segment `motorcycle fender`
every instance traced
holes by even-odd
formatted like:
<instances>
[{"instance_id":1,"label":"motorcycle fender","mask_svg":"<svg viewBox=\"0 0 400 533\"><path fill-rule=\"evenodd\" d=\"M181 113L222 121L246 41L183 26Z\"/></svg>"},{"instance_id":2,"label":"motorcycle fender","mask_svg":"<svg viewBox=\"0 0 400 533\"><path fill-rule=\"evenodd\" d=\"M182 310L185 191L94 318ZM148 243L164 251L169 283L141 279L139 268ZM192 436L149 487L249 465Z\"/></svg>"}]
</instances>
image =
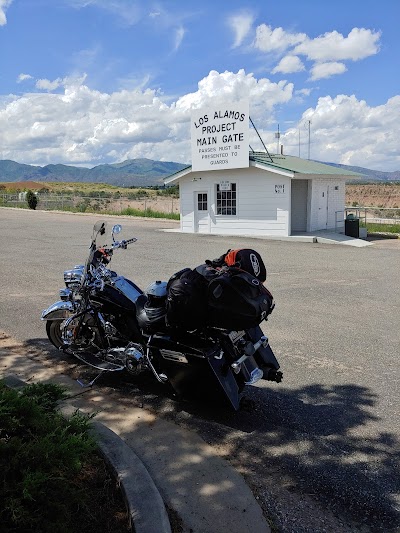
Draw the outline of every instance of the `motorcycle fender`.
<instances>
[{"instance_id":1,"label":"motorcycle fender","mask_svg":"<svg viewBox=\"0 0 400 533\"><path fill-rule=\"evenodd\" d=\"M73 315L74 311L73 304L69 301L59 301L54 303L46 309L42 311L41 320L59 320L61 321L66 319Z\"/></svg>"},{"instance_id":2,"label":"motorcycle fender","mask_svg":"<svg viewBox=\"0 0 400 533\"><path fill-rule=\"evenodd\" d=\"M215 356L211 356L207 359L215 375L225 394L232 406L236 411L239 410L239 404L240 400L239 393L239 389L231 369L228 367L227 369L226 361L224 357Z\"/></svg>"},{"instance_id":3,"label":"motorcycle fender","mask_svg":"<svg viewBox=\"0 0 400 533\"><path fill-rule=\"evenodd\" d=\"M262 367L265 365L273 368L277 370L281 367L280 366L269 344L265 347L261 346L254 355L258 365ZM261 328L258 327L247 330L249 336L254 343L258 341L263 334Z\"/></svg>"}]
</instances>

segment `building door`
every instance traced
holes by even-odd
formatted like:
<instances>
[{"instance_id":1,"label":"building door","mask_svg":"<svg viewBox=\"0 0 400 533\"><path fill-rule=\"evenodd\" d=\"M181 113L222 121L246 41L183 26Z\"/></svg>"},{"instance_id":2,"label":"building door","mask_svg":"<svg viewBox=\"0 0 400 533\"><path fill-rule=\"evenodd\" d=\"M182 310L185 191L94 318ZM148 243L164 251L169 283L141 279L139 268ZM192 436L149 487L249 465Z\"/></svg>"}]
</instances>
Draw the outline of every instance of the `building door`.
<instances>
[{"instance_id":1,"label":"building door","mask_svg":"<svg viewBox=\"0 0 400 533\"><path fill-rule=\"evenodd\" d=\"M299 180L291 179L291 232L307 232L307 227L308 185L308 180Z\"/></svg>"},{"instance_id":2,"label":"building door","mask_svg":"<svg viewBox=\"0 0 400 533\"><path fill-rule=\"evenodd\" d=\"M209 223L208 200L208 193L205 191L195 191L195 218L194 231L200 233L209 233Z\"/></svg>"},{"instance_id":3,"label":"building door","mask_svg":"<svg viewBox=\"0 0 400 533\"><path fill-rule=\"evenodd\" d=\"M328 210L329 190L329 186L323 185L319 190L318 213L318 230L326 230L328 226Z\"/></svg>"}]
</instances>

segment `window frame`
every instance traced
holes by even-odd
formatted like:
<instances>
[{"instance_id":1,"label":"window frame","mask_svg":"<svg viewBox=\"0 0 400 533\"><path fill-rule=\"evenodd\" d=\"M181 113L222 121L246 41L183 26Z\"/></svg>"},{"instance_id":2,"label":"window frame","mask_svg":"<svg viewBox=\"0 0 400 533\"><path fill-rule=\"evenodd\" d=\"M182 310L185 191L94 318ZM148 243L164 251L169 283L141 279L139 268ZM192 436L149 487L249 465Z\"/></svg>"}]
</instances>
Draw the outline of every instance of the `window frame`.
<instances>
[{"instance_id":1,"label":"window frame","mask_svg":"<svg viewBox=\"0 0 400 533\"><path fill-rule=\"evenodd\" d=\"M208 193L206 192L198 192L196 196L197 207L197 211L200 212L208 212ZM200 206L204 207L204 205L206 206L204 210L204 208L200 208ZM200 199L199 197L201 196L202 198Z\"/></svg>"},{"instance_id":2,"label":"window frame","mask_svg":"<svg viewBox=\"0 0 400 533\"><path fill-rule=\"evenodd\" d=\"M223 216L230 217L238 217L237 210L237 186L236 182L231 184L231 189L228 191L220 191L218 182L215 188L215 196L216 200L215 205L215 215L219 217Z\"/></svg>"}]
</instances>

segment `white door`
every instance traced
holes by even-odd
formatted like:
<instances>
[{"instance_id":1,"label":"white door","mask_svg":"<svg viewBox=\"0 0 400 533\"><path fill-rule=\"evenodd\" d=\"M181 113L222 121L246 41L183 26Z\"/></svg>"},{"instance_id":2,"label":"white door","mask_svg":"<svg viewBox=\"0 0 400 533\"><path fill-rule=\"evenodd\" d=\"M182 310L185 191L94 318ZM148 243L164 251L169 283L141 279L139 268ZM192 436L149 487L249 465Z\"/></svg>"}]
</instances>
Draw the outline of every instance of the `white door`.
<instances>
[{"instance_id":1,"label":"white door","mask_svg":"<svg viewBox=\"0 0 400 533\"><path fill-rule=\"evenodd\" d=\"M195 191L195 224L194 231L200 233L209 233L209 222L208 199L208 191Z\"/></svg>"},{"instance_id":2,"label":"white door","mask_svg":"<svg viewBox=\"0 0 400 533\"><path fill-rule=\"evenodd\" d=\"M328 198L329 190L328 186L324 186L319 189L318 215L318 225L317 230L323 230L327 229L328 225Z\"/></svg>"}]
</instances>

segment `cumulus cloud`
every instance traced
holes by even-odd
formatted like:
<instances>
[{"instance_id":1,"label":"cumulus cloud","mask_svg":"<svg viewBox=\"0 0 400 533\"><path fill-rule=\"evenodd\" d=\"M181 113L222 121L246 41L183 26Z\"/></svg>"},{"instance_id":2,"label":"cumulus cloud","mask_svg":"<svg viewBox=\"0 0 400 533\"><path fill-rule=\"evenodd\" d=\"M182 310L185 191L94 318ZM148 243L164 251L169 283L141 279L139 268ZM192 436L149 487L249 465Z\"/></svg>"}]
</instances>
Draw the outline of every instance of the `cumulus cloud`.
<instances>
[{"instance_id":1,"label":"cumulus cloud","mask_svg":"<svg viewBox=\"0 0 400 533\"><path fill-rule=\"evenodd\" d=\"M344 63L338 62L327 62L325 63L315 63L311 69L310 74L311 74L310 79L314 81L320 79L333 77L331 76L345 73L347 69Z\"/></svg>"},{"instance_id":2,"label":"cumulus cloud","mask_svg":"<svg viewBox=\"0 0 400 533\"><path fill-rule=\"evenodd\" d=\"M279 27L273 29L270 25L262 24L256 28L256 35L253 46L263 52L283 52L291 47L300 43L307 39L307 35L303 33L293 33L285 31L283 28Z\"/></svg>"},{"instance_id":3,"label":"cumulus cloud","mask_svg":"<svg viewBox=\"0 0 400 533\"><path fill-rule=\"evenodd\" d=\"M234 42L232 47L235 48L241 45L246 37L249 33L252 27L254 19L254 15L248 11L242 11L228 17L227 23L229 27L230 27L234 34Z\"/></svg>"},{"instance_id":4,"label":"cumulus cloud","mask_svg":"<svg viewBox=\"0 0 400 533\"><path fill-rule=\"evenodd\" d=\"M37 80L35 85L37 89L47 90L48 91L52 91L58 88L63 84L63 80L60 78L58 78L52 81L51 81L47 79L39 79Z\"/></svg>"},{"instance_id":5,"label":"cumulus cloud","mask_svg":"<svg viewBox=\"0 0 400 533\"><path fill-rule=\"evenodd\" d=\"M326 33L323 35L313 39L308 38L294 48L293 53L304 55L310 60L322 62L333 61L351 60L356 61L376 54L379 50L379 40L382 33L362 28L353 28L346 38L336 31Z\"/></svg>"},{"instance_id":6,"label":"cumulus cloud","mask_svg":"<svg viewBox=\"0 0 400 533\"><path fill-rule=\"evenodd\" d=\"M330 96L320 98L315 108L309 108L303 113L302 118L296 128L292 128L281 137L282 143L286 146L285 151L294 155L298 155L298 130L305 132L304 125L308 120L312 120L311 129L311 158L320 160L381 170L400 170L400 155L398 149L398 139L400 135L400 125L397 118L400 112L400 96L391 97L385 104L374 107L368 106L364 100L359 100L353 95L339 95L334 98ZM306 148L302 146L301 157L307 157ZM304 142L306 144L306 134L303 134Z\"/></svg>"},{"instance_id":7,"label":"cumulus cloud","mask_svg":"<svg viewBox=\"0 0 400 533\"><path fill-rule=\"evenodd\" d=\"M379 53L381 32L362 28L353 28L346 37L336 31L328 32L315 38L311 38L303 33L295 33L287 31L280 27L274 28L265 24L262 24L256 28L256 35L252 46L263 53L279 55L286 54L271 72L291 73L305 70L305 66L298 56L304 56L307 61L312 61L310 80L316 80L340 74L348 70L342 61L357 61Z\"/></svg>"},{"instance_id":8,"label":"cumulus cloud","mask_svg":"<svg viewBox=\"0 0 400 533\"><path fill-rule=\"evenodd\" d=\"M288 55L283 57L276 67L271 71L274 74L279 72L284 74L300 72L306 70L304 65L298 56Z\"/></svg>"},{"instance_id":9,"label":"cumulus cloud","mask_svg":"<svg viewBox=\"0 0 400 533\"><path fill-rule=\"evenodd\" d=\"M85 83L85 78L63 78L61 91L54 93L44 92L28 93L0 99L0 158L35 164L60 163L93 166L97 164L118 162L130 158L146 157L158 160L171 160L187 163L191 161L190 138L190 109L220 105L250 97L250 114L268 148L275 152L276 144L274 137L276 125L275 109L307 93L309 89L294 90L293 84L282 81L275 83L266 78L259 78L240 69L237 73L212 71L198 83L198 89L167 103L157 90L139 88L109 93L92 90ZM315 106L306 110L297 125L280 134L285 153L298 155L299 131L301 129L301 157L307 157L307 132L303 125L311 119L311 158L378 169L396 170L400 169L400 158L398 149L400 104L400 96L395 96L382 105L373 107L351 95L321 97ZM254 131L250 129L250 144L256 149L262 149Z\"/></svg>"},{"instance_id":10,"label":"cumulus cloud","mask_svg":"<svg viewBox=\"0 0 400 533\"><path fill-rule=\"evenodd\" d=\"M241 69L238 73L213 71L199 82L197 91L183 96L166 105L157 90L144 89L122 90L110 94L90 89L84 82L84 78L78 79L66 78L62 80L63 91L55 93L42 92L15 96L0 103L0 159L12 159L21 162L41 164L53 163L80 164L91 166L101 163L121 161L129 157L143 157L184 162L190 162L190 112L192 108L205 107L219 102L224 105L228 102L250 97L251 105L251 114L257 124L267 124L271 119L275 106L291 100L294 86L284 81L275 84L266 78L258 79ZM47 90L53 82L45 81L44 85Z\"/></svg>"},{"instance_id":11,"label":"cumulus cloud","mask_svg":"<svg viewBox=\"0 0 400 533\"><path fill-rule=\"evenodd\" d=\"M34 78L31 75L22 73L18 76L17 81L17 83L21 83L22 82Z\"/></svg>"},{"instance_id":12,"label":"cumulus cloud","mask_svg":"<svg viewBox=\"0 0 400 533\"><path fill-rule=\"evenodd\" d=\"M7 24L6 11L8 7L9 7L13 0L0 0L0 26L3 26Z\"/></svg>"}]
</instances>

